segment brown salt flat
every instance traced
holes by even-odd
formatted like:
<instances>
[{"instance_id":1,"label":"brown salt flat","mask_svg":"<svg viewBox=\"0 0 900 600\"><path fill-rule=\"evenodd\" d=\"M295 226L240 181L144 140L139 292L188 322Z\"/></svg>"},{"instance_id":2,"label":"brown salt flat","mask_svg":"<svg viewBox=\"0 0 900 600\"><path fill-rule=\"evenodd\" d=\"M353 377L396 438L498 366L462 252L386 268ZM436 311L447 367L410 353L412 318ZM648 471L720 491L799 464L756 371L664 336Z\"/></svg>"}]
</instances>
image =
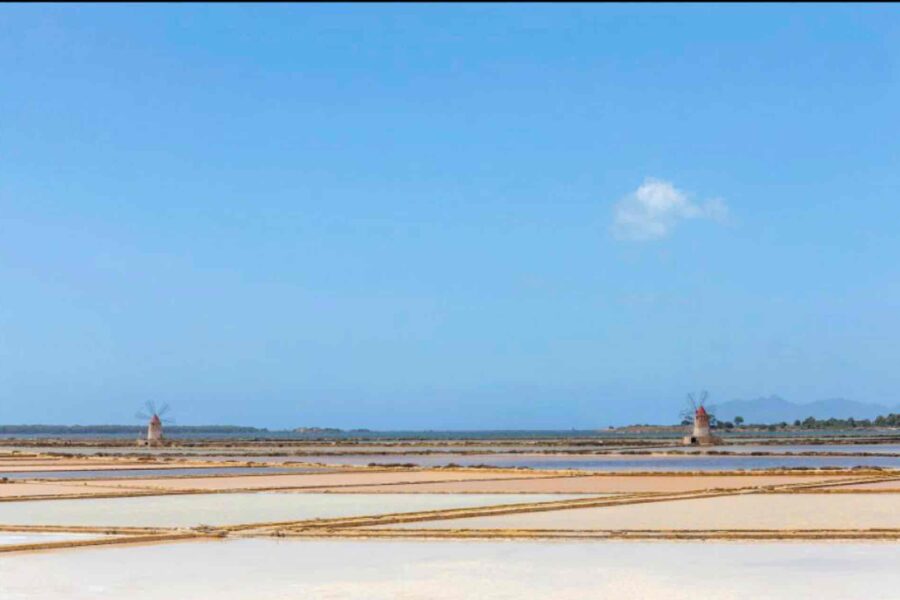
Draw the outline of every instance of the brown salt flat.
<instances>
[{"instance_id":1,"label":"brown salt flat","mask_svg":"<svg viewBox=\"0 0 900 600\"><path fill-rule=\"evenodd\" d=\"M29 498L33 497L81 494L89 495L104 494L110 493L109 489L78 483L30 483L16 483L0 484L0 498L11 498L16 497Z\"/></svg>"},{"instance_id":2,"label":"brown salt flat","mask_svg":"<svg viewBox=\"0 0 900 600\"><path fill-rule=\"evenodd\" d=\"M89 462L83 459L77 460L66 460L61 458L43 457L16 457L4 456L0 458L0 467L21 465L28 466L36 466L52 464L65 464L72 463L76 464Z\"/></svg>"},{"instance_id":3,"label":"brown salt flat","mask_svg":"<svg viewBox=\"0 0 900 600\"><path fill-rule=\"evenodd\" d=\"M55 463L43 465L0 465L0 472L14 473L41 472L101 471L171 469L175 471L179 469L192 468L199 466L211 466L204 463L174 463L170 462L154 463L142 462L136 463L118 462L112 463L91 462L81 464Z\"/></svg>"},{"instance_id":4,"label":"brown salt flat","mask_svg":"<svg viewBox=\"0 0 900 600\"><path fill-rule=\"evenodd\" d=\"M346 485L359 486L396 483L524 477L523 474L496 472L460 471L352 471L339 473L293 474L279 474L247 476L164 478L155 477L146 479L132 478L125 480L113 480L91 479L92 485L132 489L207 490L257 489L304 487L333 487L337 490ZM542 477L538 473L533 477Z\"/></svg>"},{"instance_id":5,"label":"brown salt flat","mask_svg":"<svg viewBox=\"0 0 900 600\"><path fill-rule=\"evenodd\" d=\"M0 470L5 470L17 467L55 467L98 466L137 465L141 466L157 464L180 464L181 459L174 459L163 457L159 459L143 460L132 458L92 458L36 457L20 458L2 457L0 461ZM195 461L199 459L188 458L184 461Z\"/></svg>"},{"instance_id":6,"label":"brown salt flat","mask_svg":"<svg viewBox=\"0 0 900 600\"><path fill-rule=\"evenodd\" d=\"M859 484L837 486L824 489L835 490L845 490L850 491L857 490L868 491L866 490L879 491L895 491L900 492L900 479L896 480L883 481Z\"/></svg>"},{"instance_id":7,"label":"brown salt flat","mask_svg":"<svg viewBox=\"0 0 900 600\"><path fill-rule=\"evenodd\" d=\"M714 489L726 489L807 483L825 482L842 479L842 477L763 476L607 476L545 477L529 479L450 481L427 483L335 488L327 490L336 492L395 493L582 493L588 494L601 493L679 492Z\"/></svg>"},{"instance_id":8,"label":"brown salt flat","mask_svg":"<svg viewBox=\"0 0 900 600\"><path fill-rule=\"evenodd\" d=\"M900 528L900 494L752 494L601 507L454 519L388 525L380 528L427 529L605 530L775 530Z\"/></svg>"}]
</instances>

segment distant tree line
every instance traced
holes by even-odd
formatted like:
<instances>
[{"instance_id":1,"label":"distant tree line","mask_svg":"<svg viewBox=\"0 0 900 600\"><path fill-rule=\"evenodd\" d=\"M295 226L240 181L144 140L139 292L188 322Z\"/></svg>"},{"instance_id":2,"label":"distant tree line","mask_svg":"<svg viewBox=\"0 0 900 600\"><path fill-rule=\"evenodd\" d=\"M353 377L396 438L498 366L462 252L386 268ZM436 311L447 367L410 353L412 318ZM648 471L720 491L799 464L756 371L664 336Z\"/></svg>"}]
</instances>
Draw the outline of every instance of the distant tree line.
<instances>
[{"instance_id":1,"label":"distant tree line","mask_svg":"<svg viewBox=\"0 0 900 600\"><path fill-rule=\"evenodd\" d=\"M712 427L722 429L731 429L744 427L754 429L764 429L771 430L792 428L807 429L842 429L884 427L900 427L900 414L891 413L887 415L878 416L874 419L856 419L852 418L842 419L835 418L823 419L817 419L811 416L803 420L796 420L791 424L784 421L778 423L762 424L745 424L745 419L740 416L736 416L733 422L727 421L717 421L714 417L709 420ZM692 422L685 420L682 424L687 425Z\"/></svg>"},{"instance_id":2,"label":"distant tree line","mask_svg":"<svg viewBox=\"0 0 900 600\"><path fill-rule=\"evenodd\" d=\"M896 427L900 426L900 414L892 413L876 417L874 420L866 419L856 419L852 418L842 419L831 418L822 420L817 419L813 417L809 417L801 421L797 420L792 424L796 427L801 427L805 429L834 429L877 427Z\"/></svg>"}]
</instances>

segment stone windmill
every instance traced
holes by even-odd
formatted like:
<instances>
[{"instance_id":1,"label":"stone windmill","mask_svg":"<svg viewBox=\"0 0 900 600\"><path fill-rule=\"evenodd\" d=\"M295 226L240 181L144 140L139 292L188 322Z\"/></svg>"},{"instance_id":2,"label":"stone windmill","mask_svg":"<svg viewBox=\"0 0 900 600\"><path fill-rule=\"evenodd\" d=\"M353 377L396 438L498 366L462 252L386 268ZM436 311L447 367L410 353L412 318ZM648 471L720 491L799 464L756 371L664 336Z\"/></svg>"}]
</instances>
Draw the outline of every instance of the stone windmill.
<instances>
[{"instance_id":1,"label":"stone windmill","mask_svg":"<svg viewBox=\"0 0 900 600\"><path fill-rule=\"evenodd\" d=\"M711 434L710 425L710 415L705 406L708 394L705 390L696 397L692 394L688 394L688 402L690 407L685 413L686 420L692 417L693 421L693 429L691 435L683 437L683 445L716 445L720 443L721 439Z\"/></svg>"},{"instance_id":2,"label":"stone windmill","mask_svg":"<svg viewBox=\"0 0 900 600\"><path fill-rule=\"evenodd\" d=\"M167 403L158 408L152 400L145 403L144 408L136 413L136 418L148 423L146 439L139 439L139 444L143 445L154 446L162 445L163 441L163 424L174 424L173 419L163 417L171 409Z\"/></svg>"}]
</instances>

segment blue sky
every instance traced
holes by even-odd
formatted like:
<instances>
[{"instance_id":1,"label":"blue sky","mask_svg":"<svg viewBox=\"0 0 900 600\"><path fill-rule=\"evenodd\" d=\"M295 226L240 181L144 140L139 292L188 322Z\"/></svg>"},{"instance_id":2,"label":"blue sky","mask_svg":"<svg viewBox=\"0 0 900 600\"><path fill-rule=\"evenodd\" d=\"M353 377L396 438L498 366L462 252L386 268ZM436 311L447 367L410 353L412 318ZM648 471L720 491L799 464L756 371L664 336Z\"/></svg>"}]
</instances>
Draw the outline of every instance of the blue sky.
<instances>
[{"instance_id":1,"label":"blue sky","mask_svg":"<svg viewBox=\"0 0 900 600\"><path fill-rule=\"evenodd\" d=\"M143 401L170 402L179 423L236 423L275 427L310 425L381 428L577 428L675 420L688 391L707 388L713 401L777 394L801 402L839 396L889 404L900 402L900 234L900 12L896 6L219 5L215 6L5 5L0 20L0 423L128 423Z\"/></svg>"}]
</instances>

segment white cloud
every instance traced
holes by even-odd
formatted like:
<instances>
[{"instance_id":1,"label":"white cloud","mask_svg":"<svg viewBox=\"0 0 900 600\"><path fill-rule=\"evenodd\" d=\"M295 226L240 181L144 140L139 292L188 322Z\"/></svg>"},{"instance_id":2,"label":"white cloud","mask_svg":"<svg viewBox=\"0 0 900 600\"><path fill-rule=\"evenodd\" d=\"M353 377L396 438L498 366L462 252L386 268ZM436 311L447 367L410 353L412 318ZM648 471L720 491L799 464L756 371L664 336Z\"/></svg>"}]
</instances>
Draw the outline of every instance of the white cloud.
<instances>
[{"instance_id":1,"label":"white cloud","mask_svg":"<svg viewBox=\"0 0 900 600\"><path fill-rule=\"evenodd\" d=\"M669 182L648 178L633 192L618 202L614 209L613 234L620 239L636 241L644 241L665 238L679 222L690 219L706 219L722 222L727 216L728 210L726 205L721 199L713 199L701 204L692 203L684 193Z\"/></svg>"}]
</instances>

